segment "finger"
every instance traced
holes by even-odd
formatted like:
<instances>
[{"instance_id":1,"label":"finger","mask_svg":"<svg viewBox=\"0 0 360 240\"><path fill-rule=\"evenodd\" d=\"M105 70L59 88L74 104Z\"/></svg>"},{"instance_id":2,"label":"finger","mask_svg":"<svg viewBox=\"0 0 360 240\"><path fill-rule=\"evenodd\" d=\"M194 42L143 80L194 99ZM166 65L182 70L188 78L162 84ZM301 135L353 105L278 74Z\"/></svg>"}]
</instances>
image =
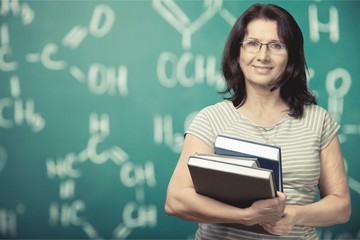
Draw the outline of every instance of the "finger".
<instances>
[{"instance_id":1,"label":"finger","mask_svg":"<svg viewBox=\"0 0 360 240\"><path fill-rule=\"evenodd\" d=\"M258 224L268 232L271 233L271 229L268 224L264 223L262 223Z\"/></svg>"},{"instance_id":2,"label":"finger","mask_svg":"<svg viewBox=\"0 0 360 240\"><path fill-rule=\"evenodd\" d=\"M286 197L285 193L278 191L277 192L277 196L281 199L279 200L286 201L287 195Z\"/></svg>"},{"instance_id":3,"label":"finger","mask_svg":"<svg viewBox=\"0 0 360 240\"><path fill-rule=\"evenodd\" d=\"M274 226L274 224L270 223L260 223L259 225L263 227L270 228Z\"/></svg>"},{"instance_id":4,"label":"finger","mask_svg":"<svg viewBox=\"0 0 360 240\"><path fill-rule=\"evenodd\" d=\"M276 229L275 229L271 226L267 224L262 224L264 225L260 225L264 228L264 230L271 234L276 235L280 235Z\"/></svg>"},{"instance_id":5,"label":"finger","mask_svg":"<svg viewBox=\"0 0 360 240\"><path fill-rule=\"evenodd\" d=\"M261 223L260 225L268 232L275 235L287 235L291 233L292 229L292 227L291 226L287 226L277 225L278 226L273 225L270 223Z\"/></svg>"}]
</instances>

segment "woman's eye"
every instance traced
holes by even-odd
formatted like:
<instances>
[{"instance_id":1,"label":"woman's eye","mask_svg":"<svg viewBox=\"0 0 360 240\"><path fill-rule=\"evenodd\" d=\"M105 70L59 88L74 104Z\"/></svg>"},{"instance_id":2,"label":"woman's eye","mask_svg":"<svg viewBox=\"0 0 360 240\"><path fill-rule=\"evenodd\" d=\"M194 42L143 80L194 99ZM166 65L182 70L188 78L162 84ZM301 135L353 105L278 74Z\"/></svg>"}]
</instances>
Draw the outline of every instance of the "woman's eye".
<instances>
[{"instance_id":1,"label":"woman's eye","mask_svg":"<svg viewBox=\"0 0 360 240\"><path fill-rule=\"evenodd\" d=\"M282 45L279 43L272 43L268 46L270 46L270 48L278 49L282 49Z\"/></svg>"},{"instance_id":2,"label":"woman's eye","mask_svg":"<svg viewBox=\"0 0 360 240\"><path fill-rule=\"evenodd\" d=\"M255 47L259 46L259 42L253 41L248 42L248 45L251 46Z\"/></svg>"}]
</instances>

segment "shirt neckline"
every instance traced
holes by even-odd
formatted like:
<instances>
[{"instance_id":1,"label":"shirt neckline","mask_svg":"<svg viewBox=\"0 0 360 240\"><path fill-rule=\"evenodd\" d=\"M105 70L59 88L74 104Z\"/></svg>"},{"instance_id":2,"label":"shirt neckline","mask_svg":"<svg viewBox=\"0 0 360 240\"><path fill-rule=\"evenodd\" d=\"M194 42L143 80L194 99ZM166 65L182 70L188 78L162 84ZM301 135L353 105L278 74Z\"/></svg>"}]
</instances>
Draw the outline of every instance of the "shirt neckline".
<instances>
[{"instance_id":1,"label":"shirt neckline","mask_svg":"<svg viewBox=\"0 0 360 240\"><path fill-rule=\"evenodd\" d=\"M270 131L274 129L278 126L282 124L284 122L289 118L289 114L288 113L281 119L277 122L275 123L271 126L262 126L254 123L246 116L237 110L231 101L227 100L225 101L229 104L232 111L239 116L244 120L250 124L250 125L259 129L261 129L265 131Z\"/></svg>"}]
</instances>

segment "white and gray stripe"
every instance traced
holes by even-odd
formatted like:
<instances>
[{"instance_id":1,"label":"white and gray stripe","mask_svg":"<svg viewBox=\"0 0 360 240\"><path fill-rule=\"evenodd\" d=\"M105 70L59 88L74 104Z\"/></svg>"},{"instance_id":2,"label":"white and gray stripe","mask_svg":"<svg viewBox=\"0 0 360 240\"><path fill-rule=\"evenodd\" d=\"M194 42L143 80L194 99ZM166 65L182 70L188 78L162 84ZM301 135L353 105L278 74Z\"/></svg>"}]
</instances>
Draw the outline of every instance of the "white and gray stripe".
<instances>
[{"instance_id":1,"label":"white and gray stripe","mask_svg":"<svg viewBox=\"0 0 360 240\"><path fill-rule=\"evenodd\" d=\"M336 134L340 126L329 114L326 110L317 105L313 105L305 106L303 118L298 119L288 116L270 128L264 128L251 123L246 117L239 113L230 101L223 101L208 107L200 111L191 124L186 133L195 135L208 145L213 148L216 135L220 134L275 145L281 147L284 190L287 196L287 204L306 205L314 202L315 200L320 173L320 166L319 155L321 150L325 148ZM315 228L300 226L296 226L291 234L283 237L258 234L215 224L200 224L196 235L196 239L318 239Z\"/></svg>"}]
</instances>

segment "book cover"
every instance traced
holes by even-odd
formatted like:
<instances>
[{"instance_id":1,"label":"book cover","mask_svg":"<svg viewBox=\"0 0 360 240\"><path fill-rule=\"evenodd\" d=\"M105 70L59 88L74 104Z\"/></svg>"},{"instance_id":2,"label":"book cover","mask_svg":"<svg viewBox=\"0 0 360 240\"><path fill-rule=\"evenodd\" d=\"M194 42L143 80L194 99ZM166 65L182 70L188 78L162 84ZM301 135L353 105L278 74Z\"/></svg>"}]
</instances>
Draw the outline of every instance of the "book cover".
<instances>
[{"instance_id":1,"label":"book cover","mask_svg":"<svg viewBox=\"0 0 360 240\"><path fill-rule=\"evenodd\" d=\"M196 192L200 194L239 208L246 208L251 206L254 201L276 197L276 188L272 170L259 168L255 168L234 164L215 161L194 156L190 156L188 160L188 166ZM269 234L259 225L248 226L232 223L224 224L229 226L259 233L264 233Z\"/></svg>"},{"instance_id":2,"label":"book cover","mask_svg":"<svg viewBox=\"0 0 360 240\"><path fill-rule=\"evenodd\" d=\"M235 138L222 135L217 135L215 142L215 153L221 155L236 156L249 157L253 156L257 157L261 168L271 169L273 171L275 180L276 188L279 191L283 191L282 171L281 158L281 148L277 146L250 141L238 138Z\"/></svg>"},{"instance_id":3,"label":"book cover","mask_svg":"<svg viewBox=\"0 0 360 240\"><path fill-rule=\"evenodd\" d=\"M255 157L251 157L231 156L215 154L201 153L200 153L196 153L196 155L194 156L204 158L210 160L233 164L246 166L251 167L258 168L261 166L260 165L257 158Z\"/></svg>"}]
</instances>

